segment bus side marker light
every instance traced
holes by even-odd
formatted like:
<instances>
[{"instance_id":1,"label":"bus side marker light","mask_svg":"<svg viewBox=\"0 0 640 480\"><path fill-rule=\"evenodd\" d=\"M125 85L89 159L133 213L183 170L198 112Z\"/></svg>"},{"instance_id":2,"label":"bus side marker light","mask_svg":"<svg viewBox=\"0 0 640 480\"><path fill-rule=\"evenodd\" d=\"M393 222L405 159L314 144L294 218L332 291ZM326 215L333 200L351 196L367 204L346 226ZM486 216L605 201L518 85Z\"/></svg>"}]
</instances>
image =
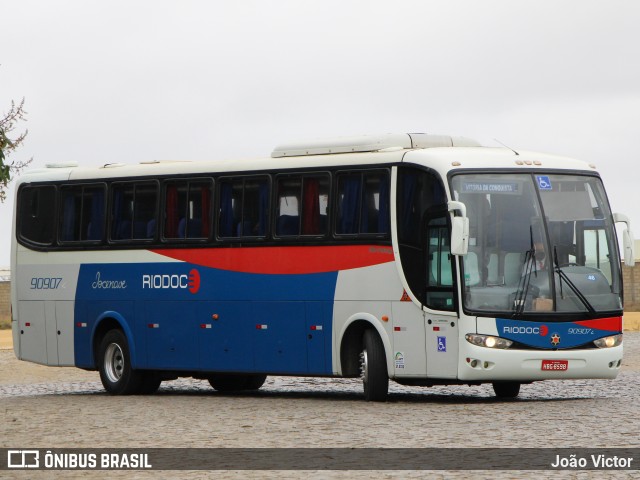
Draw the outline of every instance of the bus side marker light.
<instances>
[{"instance_id":1,"label":"bus side marker light","mask_svg":"<svg viewBox=\"0 0 640 480\"><path fill-rule=\"evenodd\" d=\"M201 324L200 327L202 329L211 329L212 327L212 325L210 324Z\"/></svg>"},{"instance_id":2,"label":"bus side marker light","mask_svg":"<svg viewBox=\"0 0 640 480\"><path fill-rule=\"evenodd\" d=\"M382 321L387 322L389 321L389 317L385 315L386 316L383 316L381 317Z\"/></svg>"},{"instance_id":3,"label":"bus side marker light","mask_svg":"<svg viewBox=\"0 0 640 480\"><path fill-rule=\"evenodd\" d=\"M400 327L396 326L395 328L394 326L394 331L406 331L406 327Z\"/></svg>"},{"instance_id":4,"label":"bus side marker light","mask_svg":"<svg viewBox=\"0 0 640 480\"><path fill-rule=\"evenodd\" d=\"M312 331L321 331L323 330L323 326L321 325L312 325L311 328Z\"/></svg>"},{"instance_id":5,"label":"bus side marker light","mask_svg":"<svg viewBox=\"0 0 640 480\"><path fill-rule=\"evenodd\" d=\"M256 329L263 330L264 330L268 329L268 325L262 324L258 324L257 326L256 324Z\"/></svg>"},{"instance_id":6,"label":"bus side marker light","mask_svg":"<svg viewBox=\"0 0 640 480\"><path fill-rule=\"evenodd\" d=\"M87 327L87 323L81 322L77 322L76 326L80 328L85 328Z\"/></svg>"},{"instance_id":7,"label":"bus side marker light","mask_svg":"<svg viewBox=\"0 0 640 480\"><path fill-rule=\"evenodd\" d=\"M159 328L159 324L155 323L150 323L149 325L148 323L148 328L156 329Z\"/></svg>"},{"instance_id":8,"label":"bus side marker light","mask_svg":"<svg viewBox=\"0 0 640 480\"><path fill-rule=\"evenodd\" d=\"M219 315L218 314L214 314L210 317L214 320L218 320L219 319Z\"/></svg>"},{"instance_id":9,"label":"bus side marker light","mask_svg":"<svg viewBox=\"0 0 640 480\"><path fill-rule=\"evenodd\" d=\"M25 327L30 327L31 325L31 323L30 322L26 322L25 325Z\"/></svg>"}]
</instances>

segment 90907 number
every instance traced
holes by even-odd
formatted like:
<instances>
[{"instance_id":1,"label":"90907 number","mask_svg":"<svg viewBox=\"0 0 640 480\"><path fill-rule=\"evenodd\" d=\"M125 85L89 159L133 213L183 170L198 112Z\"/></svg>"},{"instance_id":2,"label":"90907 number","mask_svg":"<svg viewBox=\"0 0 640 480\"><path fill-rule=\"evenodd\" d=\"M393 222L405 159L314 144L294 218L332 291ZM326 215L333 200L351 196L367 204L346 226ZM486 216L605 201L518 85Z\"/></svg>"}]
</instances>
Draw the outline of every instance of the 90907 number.
<instances>
[{"instance_id":1,"label":"90907 number","mask_svg":"<svg viewBox=\"0 0 640 480\"><path fill-rule=\"evenodd\" d=\"M60 285L63 279L59 277L33 277L31 280L31 289L57 289Z\"/></svg>"}]
</instances>

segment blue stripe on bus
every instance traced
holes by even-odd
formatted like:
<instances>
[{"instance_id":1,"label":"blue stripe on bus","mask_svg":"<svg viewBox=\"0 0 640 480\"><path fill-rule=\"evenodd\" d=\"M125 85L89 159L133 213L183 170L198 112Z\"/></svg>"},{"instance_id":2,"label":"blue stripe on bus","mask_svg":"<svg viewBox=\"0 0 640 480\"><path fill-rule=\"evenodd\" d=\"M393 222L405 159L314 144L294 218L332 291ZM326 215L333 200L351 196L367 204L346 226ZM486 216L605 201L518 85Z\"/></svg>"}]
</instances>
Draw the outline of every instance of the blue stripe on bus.
<instances>
[{"instance_id":1,"label":"blue stripe on bus","mask_svg":"<svg viewBox=\"0 0 640 480\"><path fill-rule=\"evenodd\" d=\"M565 349L587 345L597 339L621 333L620 329L616 329L610 319L603 319L590 321L570 322L545 322L521 321L496 318L496 325L499 336L505 338L516 341L525 345L542 349ZM603 328L603 320L605 325L611 325L611 329Z\"/></svg>"},{"instance_id":2,"label":"blue stripe on bus","mask_svg":"<svg viewBox=\"0 0 640 480\"><path fill-rule=\"evenodd\" d=\"M130 334L130 341L135 368L198 371L254 372L293 374L330 374L332 370L332 321L337 272L289 275L252 274L219 270L185 263L142 263L138 264L87 264L81 266L76 295L76 323L87 323L87 328L77 328L74 340L76 366L95 369L91 338L97 322L108 311L116 312Z\"/></svg>"}]
</instances>

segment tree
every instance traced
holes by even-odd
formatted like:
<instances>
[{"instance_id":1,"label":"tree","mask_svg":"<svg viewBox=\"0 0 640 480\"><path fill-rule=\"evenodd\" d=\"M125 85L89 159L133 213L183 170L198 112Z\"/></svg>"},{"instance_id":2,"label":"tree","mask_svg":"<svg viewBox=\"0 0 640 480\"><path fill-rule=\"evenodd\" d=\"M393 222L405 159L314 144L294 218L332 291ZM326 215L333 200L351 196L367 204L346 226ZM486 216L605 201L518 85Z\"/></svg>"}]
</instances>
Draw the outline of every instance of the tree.
<instances>
[{"instance_id":1,"label":"tree","mask_svg":"<svg viewBox=\"0 0 640 480\"><path fill-rule=\"evenodd\" d=\"M4 202L6 198L6 189L12 178L28 165L32 162L33 158L23 161L9 161L7 157L21 145L29 131L27 129L12 140L8 137L15 129L17 125L20 121L26 121L26 112L24 109L24 97L21 102L17 106L13 100L11 103L11 107L8 113L3 116L0 120L0 202Z\"/></svg>"}]
</instances>

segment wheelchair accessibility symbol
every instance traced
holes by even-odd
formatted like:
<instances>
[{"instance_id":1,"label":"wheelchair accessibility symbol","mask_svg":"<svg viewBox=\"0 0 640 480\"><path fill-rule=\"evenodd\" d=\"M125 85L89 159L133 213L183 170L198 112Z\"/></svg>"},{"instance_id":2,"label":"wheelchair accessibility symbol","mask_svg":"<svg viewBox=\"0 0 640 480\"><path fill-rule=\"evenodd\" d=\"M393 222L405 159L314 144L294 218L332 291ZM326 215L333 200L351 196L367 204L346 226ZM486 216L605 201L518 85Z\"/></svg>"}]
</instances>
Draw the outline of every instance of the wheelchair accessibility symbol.
<instances>
[{"instance_id":1,"label":"wheelchair accessibility symbol","mask_svg":"<svg viewBox=\"0 0 640 480\"><path fill-rule=\"evenodd\" d=\"M446 337L440 336L438 336L437 339L437 351L440 352L446 352Z\"/></svg>"},{"instance_id":2,"label":"wheelchair accessibility symbol","mask_svg":"<svg viewBox=\"0 0 640 480\"><path fill-rule=\"evenodd\" d=\"M552 190L552 187L551 182L548 176L538 176L536 177L539 188L539 189L544 190Z\"/></svg>"}]
</instances>

